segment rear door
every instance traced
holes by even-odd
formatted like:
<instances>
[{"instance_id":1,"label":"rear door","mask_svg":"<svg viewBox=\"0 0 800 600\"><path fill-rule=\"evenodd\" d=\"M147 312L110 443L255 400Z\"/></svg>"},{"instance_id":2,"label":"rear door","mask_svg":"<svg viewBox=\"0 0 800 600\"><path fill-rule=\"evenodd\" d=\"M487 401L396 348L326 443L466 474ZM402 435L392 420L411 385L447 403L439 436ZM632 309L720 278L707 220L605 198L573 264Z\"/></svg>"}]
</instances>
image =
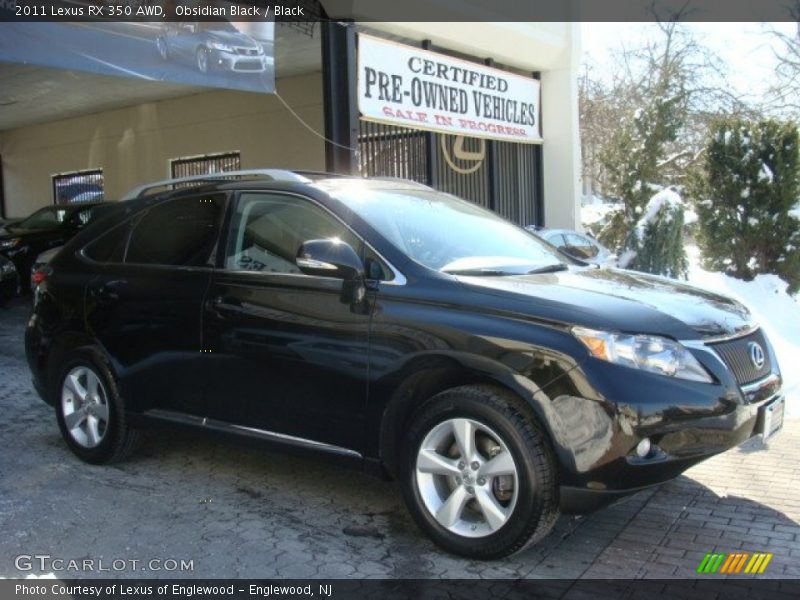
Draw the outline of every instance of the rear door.
<instances>
[{"instance_id":1,"label":"rear door","mask_svg":"<svg viewBox=\"0 0 800 600\"><path fill-rule=\"evenodd\" d=\"M361 253L364 246L351 230L323 207L308 198L277 192L241 192L233 207L222 266L215 271L207 301L204 322L206 344L209 354L208 417L238 426L260 430L262 434L276 433L351 449L361 446L368 373L369 311L341 301L342 280L304 275L294 262L300 245L306 240L338 237Z\"/></svg>"},{"instance_id":2,"label":"rear door","mask_svg":"<svg viewBox=\"0 0 800 600\"><path fill-rule=\"evenodd\" d=\"M202 304L210 282L215 251L226 200L225 194L187 196L166 201L149 208L124 225L112 231L85 250L87 255L101 263L99 273L87 287L86 316L88 325L114 363L122 393L132 409L139 410L164 410L201 416L204 412L203 389L205 382L202 361Z\"/></svg>"}]
</instances>

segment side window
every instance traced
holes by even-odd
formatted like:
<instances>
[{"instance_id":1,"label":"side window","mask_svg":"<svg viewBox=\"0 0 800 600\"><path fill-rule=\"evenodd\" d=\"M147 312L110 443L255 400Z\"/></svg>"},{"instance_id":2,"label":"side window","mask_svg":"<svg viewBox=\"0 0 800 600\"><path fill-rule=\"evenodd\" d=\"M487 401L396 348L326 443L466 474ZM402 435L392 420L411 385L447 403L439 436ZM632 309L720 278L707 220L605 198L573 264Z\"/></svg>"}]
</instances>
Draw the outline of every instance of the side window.
<instances>
[{"instance_id":1,"label":"side window","mask_svg":"<svg viewBox=\"0 0 800 600\"><path fill-rule=\"evenodd\" d=\"M350 244L357 253L361 253L361 243L351 231L328 213L311 202L292 196L255 192L241 194L231 222L231 229L226 251L225 268L231 270L300 274L295 262L298 250L306 240L337 238Z\"/></svg>"},{"instance_id":2,"label":"side window","mask_svg":"<svg viewBox=\"0 0 800 600\"><path fill-rule=\"evenodd\" d=\"M550 237L546 239L552 244L558 248L563 248L565 245L564 236L561 234L557 234Z\"/></svg>"},{"instance_id":3,"label":"side window","mask_svg":"<svg viewBox=\"0 0 800 600\"><path fill-rule=\"evenodd\" d=\"M130 237L125 258L125 263L177 266L213 266L212 252L215 247L219 231L219 225L224 205L224 195L218 194L178 198L158 204L148 209L135 225Z\"/></svg>"},{"instance_id":4,"label":"side window","mask_svg":"<svg viewBox=\"0 0 800 600\"><path fill-rule=\"evenodd\" d=\"M596 256L600 250L588 239L582 236L574 234L567 234L567 239L568 245L576 249L584 256L588 258Z\"/></svg>"},{"instance_id":5,"label":"side window","mask_svg":"<svg viewBox=\"0 0 800 600\"><path fill-rule=\"evenodd\" d=\"M125 249L130 231L130 223L124 223L113 228L90 243L84 248L83 252L85 256L94 261L104 263L121 263L124 257Z\"/></svg>"}]
</instances>

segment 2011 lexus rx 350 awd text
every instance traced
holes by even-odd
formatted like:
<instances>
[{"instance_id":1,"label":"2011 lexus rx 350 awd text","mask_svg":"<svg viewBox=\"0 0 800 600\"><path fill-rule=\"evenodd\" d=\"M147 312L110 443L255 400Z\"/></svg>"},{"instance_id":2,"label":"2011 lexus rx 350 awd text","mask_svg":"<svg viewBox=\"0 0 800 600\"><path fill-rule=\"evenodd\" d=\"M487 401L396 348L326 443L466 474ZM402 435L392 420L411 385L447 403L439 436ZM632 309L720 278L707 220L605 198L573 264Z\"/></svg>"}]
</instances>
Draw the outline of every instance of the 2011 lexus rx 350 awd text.
<instances>
[{"instance_id":1,"label":"2011 lexus rx 350 awd text","mask_svg":"<svg viewBox=\"0 0 800 600\"><path fill-rule=\"evenodd\" d=\"M516 552L546 535L560 512L585 513L622 496L674 478L692 465L756 436L770 436L782 423L781 379L773 349L744 306L732 300L660 277L573 263L528 232L475 205L411 182L268 170L256 174L153 184L132 192L117 209L73 238L48 266L26 334L27 356L38 393L53 407L67 447L88 463L106 463L124 458L147 422L168 421L326 454L400 480L409 511L421 528L440 546L460 555L488 559Z\"/></svg>"}]
</instances>

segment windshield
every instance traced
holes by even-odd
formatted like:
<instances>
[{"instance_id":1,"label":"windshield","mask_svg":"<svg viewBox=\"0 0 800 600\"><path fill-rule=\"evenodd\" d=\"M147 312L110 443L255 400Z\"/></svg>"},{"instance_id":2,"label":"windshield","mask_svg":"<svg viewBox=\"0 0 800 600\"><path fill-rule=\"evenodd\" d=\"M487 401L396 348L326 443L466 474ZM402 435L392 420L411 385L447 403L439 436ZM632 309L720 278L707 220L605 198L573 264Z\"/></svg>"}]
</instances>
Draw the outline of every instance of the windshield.
<instances>
[{"instance_id":1,"label":"windshield","mask_svg":"<svg viewBox=\"0 0 800 600\"><path fill-rule=\"evenodd\" d=\"M399 249L426 267L448 273L473 275L520 274L536 271L566 268L566 264L548 247L533 235L492 213L473 204L450 195L421 188L415 189L399 185L380 188L351 181L322 185L327 192L353 210Z\"/></svg>"},{"instance_id":2,"label":"windshield","mask_svg":"<svg viewBox=\"0 0 800 600\"><path fill-rule=\"evenodd\" d=\"M67 215L67 210L57 207L47 207L37 211L27 218L15 226L15 229L27 229L31 230L38 229L55 229L61 226Z\"/></svg>"}]
</instances>

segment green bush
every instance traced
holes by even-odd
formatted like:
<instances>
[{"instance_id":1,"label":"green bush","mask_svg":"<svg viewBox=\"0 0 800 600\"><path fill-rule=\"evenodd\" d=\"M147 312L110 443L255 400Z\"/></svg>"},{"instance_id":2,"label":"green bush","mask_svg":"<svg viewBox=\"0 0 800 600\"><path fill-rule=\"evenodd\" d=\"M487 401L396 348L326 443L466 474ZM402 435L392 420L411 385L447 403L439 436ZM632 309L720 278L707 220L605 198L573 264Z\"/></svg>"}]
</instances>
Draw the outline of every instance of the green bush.
<instances>
[{"instance_id":1,"label":"green bush","mask_svg":"<svg viewBox=\"0 0 800 600\"><path fill-rule=\"evenodd\" d=\"M688 264L683 241L684 215L683 203L679 195L672 189L665 189L654 195L647 204L643 215L629 233L625 245L628 250L622 254L620 260L621 266L635 270L676 278L687 278Z\"/></svg>"},{"instance_id":2,"label":"green bush","mask_svg":"<svg viewBox=\"0 0 800 600\"><path fill-rule=\"evenodd\" d=\"M740 119L719 120L712 128L702 173L692 181L691 192L695 200L699 221L699 241L705 268L720 271L745 280L750 280L760 273L777 273L789 283L790 294L796 292L800 286L800 221L790 214L800 195L800 155L798 151L798 131L794 124L770 120L756 122Z\"/></svg>"}]
</instances>

